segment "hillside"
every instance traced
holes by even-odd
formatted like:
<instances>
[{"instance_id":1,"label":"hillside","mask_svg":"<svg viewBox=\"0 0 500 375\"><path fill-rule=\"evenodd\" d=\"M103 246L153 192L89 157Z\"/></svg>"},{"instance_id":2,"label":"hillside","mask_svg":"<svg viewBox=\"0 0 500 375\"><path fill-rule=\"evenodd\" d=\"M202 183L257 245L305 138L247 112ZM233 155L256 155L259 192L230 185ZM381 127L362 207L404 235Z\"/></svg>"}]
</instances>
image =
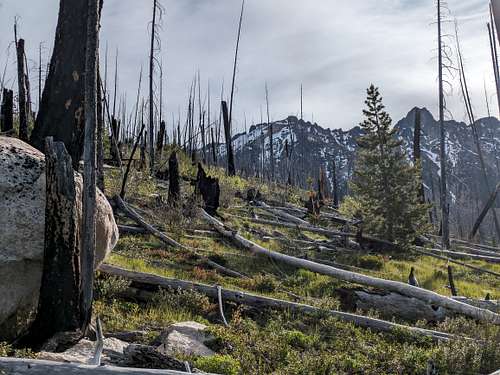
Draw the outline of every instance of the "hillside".
<instances>
[{"instance_id":1,"label":"hillside","mask_svg":"<svg viewBox=\"0 0 500 375\"><path fill-rule=\"evenodd\" d=\"M346 131L339 129L326 129L317 124L313 124L299 120L295 117L289 117L285 120L273 123L273 140L278 181L287 181L286 141L291 152L289 165L292 180L302 188L308 188L307 183L308 177L312 177L316 182L321 167L325 171L330 191L333 190L335 174L337 176L339 199L349 194L348 183L353 171L357 146L356 140L361 134L361 130L358 126ZM455 218L454 227L457 232L471 227L473 218L478 215L483 198L489 194L483 183L476 148L473 141L471 128L464 123L455 121L446 121L449 181L448 187L451 197L451 217ZM422 164L426 198L432 202L439 202L439 124L428 110L424 108L421 110L422 128ZM267 124L259 124L251 127L247 133L238 134L233 138L238 166L246 175L254 175L260 173L262 160L262 144L264 144L266 169L269 162L269 130ZM484 118L476 121L481 143L484 150L485 158L491 183L497 181L500 175L498 152L500 148L500 122L495 118ZM416 109L412 109L407 116L394 124L407 152L409 158L413 158L413 140Z\"/></svg>"},{"instance_id":2,"label":"hillside","mask_svg":"<svg viewBox=\"0 0 500 375\"><path fill-rule=\"evenodd\" d=\"M459 339L440 343L399 330L387 333L368 330L327 315L327 310L337 310L388 319L407 325L415 324L413 318L395 315L387 316L387 311L357 306L352 293L361 289L352 284L275 261L266 256L255 256L221 236L196 213L191 198L194 189L187 183L182 186L185 205L177 210L165 207L166 184L134 171L127 201L150 222L182 244L240 276L231 278L224 270L217 270L191 253L165 245L152 235L122 235L108 263L131 270L200 283L314 306L323 309L322 313L310 315L229 302L224 302L224 311L229 327L223 327L216 300L194 292L167 291L144 298L148 294L133 292L119 278L100 276L97 286L99 293L95 314L101 317L106 332L145 331L147 337L153 337L165 327L179 321L194 320L208 325L215 339L209 346L218 353L218 361L182 355L203 370L224 374L337 374L424 373L430 360L438 368L440 374L461 374L484 373L499 366L498 330L460 318L431 323L419 322L416 326L488 340L482 344ZM406 282L410 268L414 266L422 288L448 295L446 270L447 262L424 256L381 252L377 250L359 252L345 249L333 238L296 229L288 229L255 222L253 217L279 222L273 214L236 196L250 188L259 188L267 202L284 205L298 203L300 198L305 198L305 190L286 190L251 179L227 178L221 170L211 168L209 173L221 179L221 207L219 213L228 227L250 240L277 252L391 280ZM499 278L458 266L453 266L457 289L466 297L482 299L488 292L492 299L498 299ZM108 195L117 192L116 170L107 175ZM180 174L194 178L195 169L184 157ZM500 266L480 261L466 262L499 273ZM117 210L119 224L136 225ZM336 229L328 220L323 219L314 223L326 228Z\"/></svg>"}]
</instances>

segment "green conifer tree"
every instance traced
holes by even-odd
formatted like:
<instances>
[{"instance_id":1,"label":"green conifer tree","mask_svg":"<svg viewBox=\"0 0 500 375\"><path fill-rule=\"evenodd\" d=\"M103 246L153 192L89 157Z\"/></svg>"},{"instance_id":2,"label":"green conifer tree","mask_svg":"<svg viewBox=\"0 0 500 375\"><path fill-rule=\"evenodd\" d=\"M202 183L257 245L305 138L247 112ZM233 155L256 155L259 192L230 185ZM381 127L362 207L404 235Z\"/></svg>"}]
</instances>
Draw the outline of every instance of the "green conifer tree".
<instances>
[{"instance_id":1,"label":"green conifer tree","mask_svg":"<svg viewBox=\"0 0 500 375\"><path fill-rule=\"evenodd\" d=\"M409 161L401 146L402 142L397 139L390 116L385 110L379 90L372 84L367 91L366 109L362 112L366 118L360 125L365 133L358 140L359 147L352 186L354 197L361 212L359 212L364 221L364 230L370 233L399 244L404 247L410 244L416 236L426 230L427 225L426 214L429 206L421 203L418 196L420 180L420 174L418 168L412 165Z\"/></svg>"}]
</instances>

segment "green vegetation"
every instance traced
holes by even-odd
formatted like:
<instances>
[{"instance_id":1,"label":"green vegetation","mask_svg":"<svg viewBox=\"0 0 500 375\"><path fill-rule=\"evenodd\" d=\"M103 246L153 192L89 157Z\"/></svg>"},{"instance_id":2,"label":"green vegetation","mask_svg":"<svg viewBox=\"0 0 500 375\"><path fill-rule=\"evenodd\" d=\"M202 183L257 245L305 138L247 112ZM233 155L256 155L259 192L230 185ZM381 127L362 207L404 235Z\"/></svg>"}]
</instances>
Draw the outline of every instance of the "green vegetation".
<instances>
[{"instance_id":1,"label":"green vegetation","mask_svg":"<svg viewBox=\"0 0 500 375\"><path fill-rule=\"evenodd\" d=\"M401 147L401 141L396 138L395 129L391 127L392 120L385 110L379 90L372 85L367 91L368 96L366 101L367 109L363 111L366 118L361 126L365 134L358 139L359 147L352 186L354 194L353 200L357 201L355 216L364 220L364 228L367 232L375 234L380 237L398 243L403 246L407 246L414 240L417 235L425 232L427 228L427 214L429 207L420 203L418 195L420 179L416 168L410 164Z\"/></svg>"},{"instance_id":2,"label":"green vegetation","mask_svg":"<svg viewBox=\"0 0 500 375\"><path fill-rule=\"evenodd\" d=\"M224 310L230 326L225 328L221 323L216 302L198 293L163 290L146 303L122 300L123 281L99 277L97 287L99 298L95 305L95 313L100 315L106 331L147 330L151 339L171 323L192 320L206 324L215 338L209 345L218 355L211 358L186 357L199 369L224 374L423 374L431 360L441 374L469 374L488 373L500 367L500 329L462 318L450 319L438 324L417 321L418 326L466 336L472 338L437 344L427 339L416 339L404 331L385 334L372 332L327 316L303 316L285 311L266 311L225 303ZM193 259L189 253L168 247L152 236L122 236L109 262L133 270L247 291L276 298L296 301L327 309L342 309L338 290L353 286L334 279L272 261L266 257L256 257L207 232L210 228L199 218L191 206L197 202L189 198L194 189L186 182L182 187L185 203L179 212L169 209L159 198L166 196L166 188L162 183L134 170L128 201L143 210L147 221L159 226L182 243L194 248L218 263L244 274L247 278L226 277ZM283 201L292 195L297 201L308 193L274 186L270 188L239 177L225 177L222 169L210 168L210 174L219 176L226 199L220 212L228 224L246 237L270 249L296 256L331 261L353 267L364 274L406 282L411 266L415 267L418 279L425 288L448 296L446 262L425 256L404 254L368 254L319 252L314 248L295 243L292 240L324 240L328 238L292 229L279 229L250 222L251 211L265 218L265 211L247 206L235 193L257 185L268 199ZM482 299L488 292L494 300L500 297L500 281L496 278L454 265L455 283L461 295ZM194 177L195 170L187 158L182 157L181 170L186 177ZM468 260L471 264L500 272L500 265ZM265 240L264 236L279 237L284 236L287 241ZM379 313L372 311L357 311L376 318ZM113 191L113 184L107 181L108 190ZM321 221L324 226L332 224Z\"/></svg>"}]
</instances>

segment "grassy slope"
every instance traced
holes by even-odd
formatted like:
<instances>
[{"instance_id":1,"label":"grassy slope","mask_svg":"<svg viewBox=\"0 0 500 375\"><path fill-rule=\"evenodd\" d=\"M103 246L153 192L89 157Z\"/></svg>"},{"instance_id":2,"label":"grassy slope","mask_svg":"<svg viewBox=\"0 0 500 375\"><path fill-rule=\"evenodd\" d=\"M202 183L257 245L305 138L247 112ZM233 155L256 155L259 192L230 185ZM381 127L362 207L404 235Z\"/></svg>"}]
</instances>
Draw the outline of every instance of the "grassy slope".
<instances>
[{"instance_id":1,"label":"grassy slope","mask_svg":"<svg viewBox=\"0 0 500 375\"><path fill-rule=\"evenodd\" d=\"M260 374L424 374L428 360L433 360L444 374L465 374L486 373L500 367L499 329L478 325L464 319L455 319L441 324L436 328L449 332L465 334L487 340L484 344L460 341L438 345L422 340L411 339L404 334L376 334L330 318L294 316L288 313L260 312L229 306L230 329L220 325L216 306L207 299L193 293L161 293L147 306L116 299L114 294L123 284L116 280L98 281L101 298L96 302L96 312L102 316L106 330L145 329L154 333L172 322L194 320L208 324L218 339L212 345L224 356L213 360L197 362L198 366L207 370L231 373ZM133 270L230 287L289 300L291 293L301 296L301 301L322 307L337 308L340 304L333 290L344 284L328 277L290 268L263 258L255 258L224 241L204 234L194 233L193 229L210 229L196 217L190 217L189 203L185 210L170 210L157 199L166 195L166 186L136 172L132 172L127 200L145 210L149 221L165 227L170 235L185 244L204 250L218 262L247 275L250 279L237 279L225 277L194 263L188 255L167 247L151 236L123 236L109 262ZM301 193L268 186L238 178L228 178L219 170L213 168L210 172L221 179L221 214L246 237L274 250L296 255L315 255L313 250L308 250L301 246L284 246L283 242L264 242L256 231L271 234L277 229L253 224L226 214L230 213L248 217L248 210L242 201L234 197L235 191L258 186L265 196L281 201L297 201ZM411 266L416 268L418 277L423 287L448 295L446 263L429 257L392 258L388 256L341 256L336 259L321 253L322 258L360 267L367 274L405 282ZM458 290L464 296L482 298L489 292L493 298L500 298L500 281L492 276L485 276L459 266L453 266ZM115 170L107 174L107 194L118 192L118 179ZM194 176L195 169L184 159L180 168L184 175ZM297 230L278 230L289 238L298 238ZM500 272L500 266L474 262L474 264ZM191 194L192 188L187 185L182 187L187 197ZM318 239L322 236L307 236Z\"/></svg>"}]
</instances>

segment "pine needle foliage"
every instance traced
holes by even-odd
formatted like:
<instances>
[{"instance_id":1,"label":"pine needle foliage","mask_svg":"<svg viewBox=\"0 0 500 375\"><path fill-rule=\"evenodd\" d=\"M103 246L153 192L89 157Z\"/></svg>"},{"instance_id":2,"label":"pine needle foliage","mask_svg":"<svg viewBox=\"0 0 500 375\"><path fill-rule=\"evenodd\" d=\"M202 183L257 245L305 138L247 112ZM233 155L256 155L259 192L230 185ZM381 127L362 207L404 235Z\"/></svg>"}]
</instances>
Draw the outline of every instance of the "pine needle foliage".
<instances>
[{"instance_id":1,"label":"pine needle foliage","mask_svg":"<svg viewBox=\"0 0 500 375\"><path fill-rule=\"evenodd\" d=\"M364 230L383 238L397 243L404 247L408 246L418 235L427 229L427 212L429 207L419 201L418 194L421 177L417 166L411 164L402 147L402 143L396 135L396 130L392 126L392 119L385 110L382 97L377 87L371 85L367 90L366 109L362 111L366 119L360 124L364 134L358 140L359 147L352 186L355 200L359 203L360 215L364 221Z\"/></svg>"}]
</instances>

